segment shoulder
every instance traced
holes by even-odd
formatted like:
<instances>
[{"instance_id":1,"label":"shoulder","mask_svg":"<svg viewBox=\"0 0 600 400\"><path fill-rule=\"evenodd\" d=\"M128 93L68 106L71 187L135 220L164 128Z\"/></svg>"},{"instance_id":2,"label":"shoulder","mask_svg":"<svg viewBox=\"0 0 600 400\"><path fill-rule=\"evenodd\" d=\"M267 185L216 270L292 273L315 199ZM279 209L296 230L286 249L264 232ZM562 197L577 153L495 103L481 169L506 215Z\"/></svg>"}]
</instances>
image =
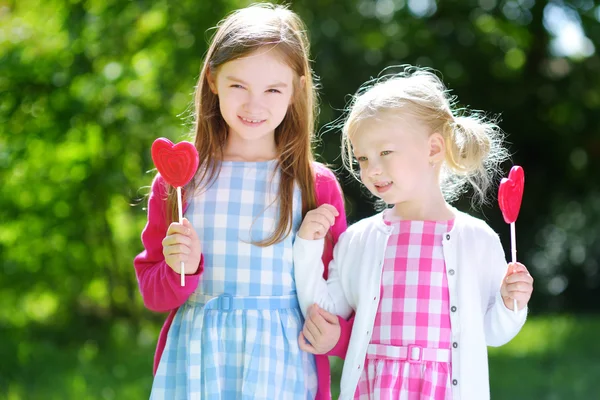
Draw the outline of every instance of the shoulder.
<instances>
[{"instance_id":1,"label":"shoulder","mask_svg":"<svg viewBox=\"0 0 600 400\"><path fill-rule=\"evenodd\" d=\"M348 228L344 234L347 236L347 239L354 238L358 238L359 240L365 238L365 235L370 235L374 233L380 231L381 219L382 217L380 212L376 214L358 221L350 226Z\"/></svg>"},{"instance_id":2,"label":"shoulder","mask_svg":"<svg viewBox=\"0 0 600 400\"><path fill-rule=\"evenodd\" d=\"M151 188L151 192L153 196L158 196L161 198L166 199L168 192L168 185L164 179L160 174L161 173L157 173L152 182Z\"/></svg>"},{"instance_id":3,"label":"shoulder","mask_svg":"<svg viewBox=\"0 0 600 400\"><path fill-rule=\"evenodd\" d=\"M338 184L336 176L330 168L319 162L314 161L312 164L313 169L315 178L315 182L317 185L324 184Z\"/></svg>"},{"instance_id":4,"label":"shoulder","mask_svg":"<svg viewBox=\"0 0 600 400\"><path fill-rule=\"evenodd\" d=\"M322 163L317 162L313 162L312 166L315 180L315 191L319 203L329 203L334 200L338 201L342 196L342 190L337 178L333 171Z\"/></svg>"},{"instance_id":5,"label":"shoulder","mask_svg":"<svg viewBox=\"0 0 600 400\"><path fill-rule=\"evenodd\" d=\"M499 240L498 234L483 220L466 213L457 210L456 215L456 222L460 225L461 233L472 237L479 241L494 242Z\"/></svg>"}]
</instances>

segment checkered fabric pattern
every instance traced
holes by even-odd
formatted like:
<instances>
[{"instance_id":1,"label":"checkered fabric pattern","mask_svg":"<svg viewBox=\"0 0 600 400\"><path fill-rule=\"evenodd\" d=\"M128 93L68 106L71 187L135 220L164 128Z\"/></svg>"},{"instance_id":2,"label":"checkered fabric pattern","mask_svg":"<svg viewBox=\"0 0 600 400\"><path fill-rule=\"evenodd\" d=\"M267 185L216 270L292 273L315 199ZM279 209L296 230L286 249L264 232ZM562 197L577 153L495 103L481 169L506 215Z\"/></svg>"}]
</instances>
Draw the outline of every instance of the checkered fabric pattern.
<instances>
[{"instance_id":1,"label":"checkered fabric pattern","mask_svg":"<svg viewBox=\"0 0 600 400\"><path fill-rule=\"evenodd\" d=\"M284 241L268 247L258 247L250 243L265 238L273 231L279 214L276 197L279 180L278 173L273 173L276 162L224 162L218 178L208 190L195 196L185 215L195 227L202 244L205 268L197 290L178 311L169 332L165 348L153 384L151 399L314 399L317 388L317 380L314 356L299 350L297 338L303 324L303 318L297 302L293 273L292 243L301 221L301 197L298 189L294 195L294 216L292 232Z\"/></svg>"},{"instance_id":2,"label":"checkered fabric pattern","mask_svg":"<svg viewBox=\"0 0 600 400\"><path fill-rule=\"evenodd\" d=\"M442 349L446 355L451 346L451 331L449 311L449 293L442 247L442 236L451 229L453 222L393 220L386 212L386 219L394 228L392 235L389 239L383 267L381 297L370 343L378 345L369 347L378 351L367 352L364 369L355 393L355 399L447 400L451 398L451 362L411 362L392 356L392 347L404 347L414 345L429 349ZM390 348L389 354L381 354L386 345Z\"/></svg>"}]
</instances>

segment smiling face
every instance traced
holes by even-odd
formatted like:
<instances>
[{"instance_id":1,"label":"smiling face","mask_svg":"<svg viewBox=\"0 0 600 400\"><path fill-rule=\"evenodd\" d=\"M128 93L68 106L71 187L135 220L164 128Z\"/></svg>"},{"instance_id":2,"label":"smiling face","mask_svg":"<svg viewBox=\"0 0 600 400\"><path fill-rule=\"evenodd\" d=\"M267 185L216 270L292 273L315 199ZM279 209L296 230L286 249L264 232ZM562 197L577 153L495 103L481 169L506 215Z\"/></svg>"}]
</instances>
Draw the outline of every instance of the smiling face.
<instances>
[{"instance_id":1,"label":"smiling face","mask_svg":"<svg viewBox=\"0 0 600 400\"><path fill-rule=\"evenodd\" d=\"M212 91L218 95L221 115L229 127L228 141L241 142L248 146L267 146L271 148L275 145L274 132L286 115L293 96L295 75L291 67L284 63L277 50L272 47L268 47L258 50L246 56L223 64L217 71L216 76L209 80Z\"/></svg>"},{"instance_id":2,"label":"smiling face","mask_svg":"<svg viewBox=\"0 0 600 400\"><path fill-rule=\"evenodd\" d=\"M436 147L439 139L435 135L431 135L430 129L417 119L408 114L398 117L385 112L362 121L356 131L350 138L355 158L359 162L361 180L371 193L389 204L414 203L425 202L428 191L432 189L438 190L436 170L430 164L440 151Z\"/></svg>"}]
</instances>

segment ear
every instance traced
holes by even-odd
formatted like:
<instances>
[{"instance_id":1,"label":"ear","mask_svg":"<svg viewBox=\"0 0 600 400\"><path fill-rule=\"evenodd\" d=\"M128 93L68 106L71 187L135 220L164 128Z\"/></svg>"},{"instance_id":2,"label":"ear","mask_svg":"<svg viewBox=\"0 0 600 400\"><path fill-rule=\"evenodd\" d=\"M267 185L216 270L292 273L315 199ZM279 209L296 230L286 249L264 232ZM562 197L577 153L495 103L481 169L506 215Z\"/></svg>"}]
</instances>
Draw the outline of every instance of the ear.
<instances>
[{"instance_id":1,"label":"ear","mask_svg":"<svg viewBox=\"0 0 600 400\"><path fill-rule=\"evenodd\" d=\"M215 95L219 93L217 93L217 88L214 74L212 74L209 68L207 68L206 73L206 79L210 88L210 89Z\"/></svg>"},{"instance_id":2,"label":"ear","mask_svg":"<svg viewBox=\"0 0 600 400\"><path fill-rule=\"evenodd\" d=\"M442 162L444 158L445 154L445 142L442 135L438 132L434 132L434 133L430 135L428 140L429 148L429 155L430 163L434 164Z\"/></svg>"}]
</instances>

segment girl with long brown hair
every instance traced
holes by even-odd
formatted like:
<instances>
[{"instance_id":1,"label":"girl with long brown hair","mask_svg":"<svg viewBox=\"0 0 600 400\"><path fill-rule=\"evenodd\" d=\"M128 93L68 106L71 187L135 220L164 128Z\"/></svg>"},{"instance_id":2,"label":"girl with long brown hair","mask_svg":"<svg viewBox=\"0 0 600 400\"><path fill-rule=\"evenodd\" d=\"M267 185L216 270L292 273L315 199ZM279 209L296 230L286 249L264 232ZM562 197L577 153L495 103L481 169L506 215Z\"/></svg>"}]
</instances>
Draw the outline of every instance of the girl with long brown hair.
<instances>
[{"instance_id":1,"label":"girl with long brown hair","mask_svg":"<svg viewBox=\"0 0 600 400\"><path fill-rule=\"evenodd\" d=\"M155 178L149 200L148 222L142 234L145 250L136 257L134 264L145 305L153 311L171 311L161 333L155 360L155 375L151 399L201 398L206 399L306 399L330 397L328 359L300 351L297 339L304 323L296 295L293 267L293 243L304 214L324 203L334 204L338 218L334 227L323 234L330 239L324 253L326 265L331 256L331 246L346 226L342 195L334 173L313 160L312 145L316 107L316 93L309 61L309 47L304 25L297 15L284 7L264 4L251 6L234 12L220 22L204 60L196 90L195 103L195 143L201 163L194 178L184 189L185 218L182 224L174 222L174 194L159 175ZM187 284L181 288L178 277L182 261Z\"/></svg>"}]
</instances>

